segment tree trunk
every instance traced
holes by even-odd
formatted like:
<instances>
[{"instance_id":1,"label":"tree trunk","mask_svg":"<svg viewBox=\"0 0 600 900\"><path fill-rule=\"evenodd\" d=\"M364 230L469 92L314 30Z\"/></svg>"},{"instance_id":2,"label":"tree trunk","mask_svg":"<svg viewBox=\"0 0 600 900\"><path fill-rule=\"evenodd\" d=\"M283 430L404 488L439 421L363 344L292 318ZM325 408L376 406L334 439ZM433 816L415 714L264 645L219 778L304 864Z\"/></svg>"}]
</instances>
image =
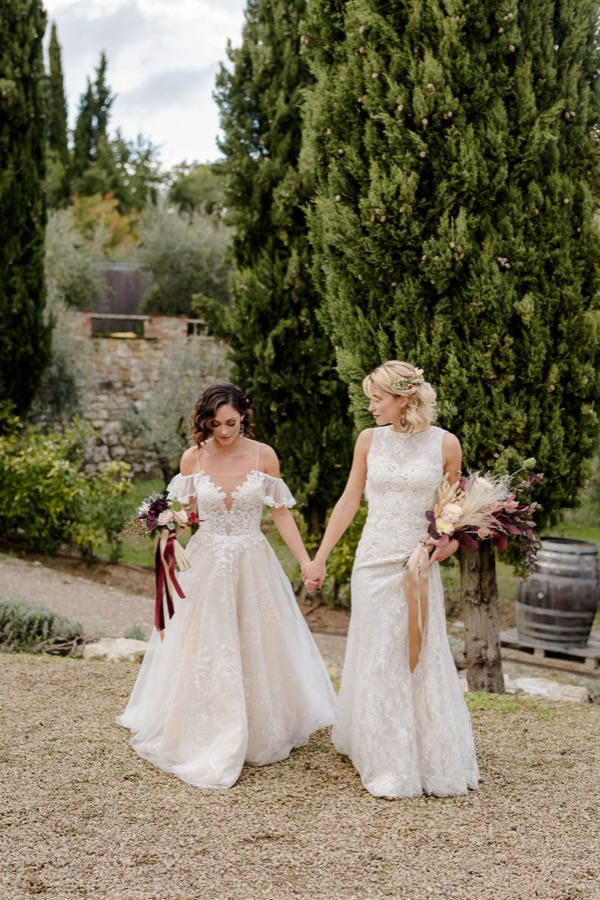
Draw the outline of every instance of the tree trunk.
<instances>
[{"instance_id":1,"label":"tree trunk","mask_svg":"<svg viewBox=\"0 0 600 900\"><path fill-rule=\"evenodd\" d=\"M499 616L494 549L491 541L484 541L478 551L472 551L461 548L459 554L461 573L461 590L465 635L465 652L467 667L467 682L470 690L503 693L505 688L502 674L499 629Z\"/></svg>"},{"instance_id":2,"label":"tree trunk","mask_svg":"<svg viewBox=\"0 0 600 900\"><path fill-rule=\"evenodd\" d=\"M316 504L312 504L309 499L307 506L307 513L306 518L309 535L312 537L321 538L324 530L324 525L319 508Z\"/></svg>"}]
</instances>

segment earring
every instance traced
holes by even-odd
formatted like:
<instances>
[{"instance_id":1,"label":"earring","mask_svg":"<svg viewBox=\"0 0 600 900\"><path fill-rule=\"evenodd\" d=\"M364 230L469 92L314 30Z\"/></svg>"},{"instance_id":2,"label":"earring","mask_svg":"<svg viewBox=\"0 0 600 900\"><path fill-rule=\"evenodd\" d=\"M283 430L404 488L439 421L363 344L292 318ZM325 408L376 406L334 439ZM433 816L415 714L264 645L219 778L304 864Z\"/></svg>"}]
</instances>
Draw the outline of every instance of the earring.
<instances>
[{"instance_id":1,"label":"earring","mask_svg":"<svg viewBox=\"0 0 600 900\"><path fill-rule=\"evenodd\" d=\"M240 429L239 434L242 438L243 437L245 433L245 428L243 420L240 425Z\"/></svg>"}]
</instances>

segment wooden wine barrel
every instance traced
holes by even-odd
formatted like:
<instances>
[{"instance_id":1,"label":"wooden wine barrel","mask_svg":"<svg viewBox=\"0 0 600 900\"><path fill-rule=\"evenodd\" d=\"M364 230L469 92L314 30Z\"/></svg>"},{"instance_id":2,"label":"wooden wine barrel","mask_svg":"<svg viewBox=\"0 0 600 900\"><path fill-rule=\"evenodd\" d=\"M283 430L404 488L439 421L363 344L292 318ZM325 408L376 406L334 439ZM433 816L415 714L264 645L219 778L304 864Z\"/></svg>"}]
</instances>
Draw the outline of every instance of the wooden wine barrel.
<instances>
[{"instance_id":1,"label":"wooden wine barrel","mask_svg":"<svg viewBox=\"0 0 600 900\"><path fill-rule=\"evenodd\" d=\"M584 647L587 642L598 603L599 584L597 547L594 543L561 537L546 536L542 538L536 560L537 568L518 588L517 611L517 629L520 638L571 647Z\"/></svg>"}]
</instances>

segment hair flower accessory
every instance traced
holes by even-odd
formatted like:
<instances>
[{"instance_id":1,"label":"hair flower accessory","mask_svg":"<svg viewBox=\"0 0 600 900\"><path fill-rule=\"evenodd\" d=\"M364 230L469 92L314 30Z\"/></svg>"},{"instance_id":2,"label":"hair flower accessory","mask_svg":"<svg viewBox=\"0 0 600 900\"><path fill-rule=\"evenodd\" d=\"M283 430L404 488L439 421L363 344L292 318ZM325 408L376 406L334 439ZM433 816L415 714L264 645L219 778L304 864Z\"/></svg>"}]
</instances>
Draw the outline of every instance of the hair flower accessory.
<instances>
[{"instance_id":1,"label":"hair flower accessory","mask_svg":"<svg viewBox=\"0 0 600 900\"><path fill-rule=\"evenodd\" d=\"M413 392L420 385L424 383L424 379L422 370L418 368L415 368L414 373L411 377L400 377L391 381L391 386L394 391L399 392Z\"/></svg>"},{"instance_id":2,"label":"hair flower accessory","mask_svg":"<svg viewBox=\"0 0 600 900\"><path fill-rule=\"evenodd\" d=\"M250 395L246 393L240 393L240 405L243 411L247 410L252 406L252 401Z\"/></svg>"}]
</instances>

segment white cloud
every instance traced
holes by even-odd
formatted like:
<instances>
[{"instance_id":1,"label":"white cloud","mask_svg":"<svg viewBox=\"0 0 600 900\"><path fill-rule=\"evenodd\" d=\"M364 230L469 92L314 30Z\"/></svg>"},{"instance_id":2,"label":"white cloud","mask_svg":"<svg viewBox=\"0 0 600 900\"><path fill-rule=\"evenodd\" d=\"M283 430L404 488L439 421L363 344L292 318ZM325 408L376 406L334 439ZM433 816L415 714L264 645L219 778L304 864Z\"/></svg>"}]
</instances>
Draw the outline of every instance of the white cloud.
<instances>
[{"instance_id":1,"label":"white cloud","mask_svg":"<svg viewBox=\"0 0 600 900\"><path fill-rule=\"evenodd\" d=\"M119 127L129 139L141 131L160 147L163 161L169 164L185 159L212 160L217 157L218 112L212 96L218 63L225 60L225 49L228 38L236 45L240 42L245 0L46 0L47 17L57 24L72 123L87 77L92 77L102 49L108 58L108 81L117 97L112 110L111 128Z\"/></svg>"}]
</instances>

